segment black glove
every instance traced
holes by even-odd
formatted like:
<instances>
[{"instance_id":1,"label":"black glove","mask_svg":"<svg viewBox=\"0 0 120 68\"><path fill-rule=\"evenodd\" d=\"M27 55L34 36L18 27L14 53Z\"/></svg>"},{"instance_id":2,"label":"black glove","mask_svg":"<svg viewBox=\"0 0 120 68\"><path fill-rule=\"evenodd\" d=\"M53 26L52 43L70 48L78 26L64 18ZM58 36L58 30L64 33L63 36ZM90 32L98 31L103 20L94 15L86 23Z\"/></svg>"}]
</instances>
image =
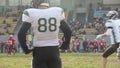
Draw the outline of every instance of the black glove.
<instances>
[{"instance_id":1,"label":"black glove","mask_svg":"<svg viewBox=\"0 0 120 68\"><path fill-rule=\"evenodd\" d=\"M60 48L61 49L65 50L69 49L69 44L67 42L63 42Z\"/></svg>"},{"instance_id":2,"label":"black glove","mask_svg":"<svg viewBox=\"0 0 120 68\"><path fill-rule=\"evenodd\" d=\"M31 53L34 49L34 47L30 47L32 48L28 48L28 50L25 50L24 53L27 54Z\"/></svg>"}]
</instances>

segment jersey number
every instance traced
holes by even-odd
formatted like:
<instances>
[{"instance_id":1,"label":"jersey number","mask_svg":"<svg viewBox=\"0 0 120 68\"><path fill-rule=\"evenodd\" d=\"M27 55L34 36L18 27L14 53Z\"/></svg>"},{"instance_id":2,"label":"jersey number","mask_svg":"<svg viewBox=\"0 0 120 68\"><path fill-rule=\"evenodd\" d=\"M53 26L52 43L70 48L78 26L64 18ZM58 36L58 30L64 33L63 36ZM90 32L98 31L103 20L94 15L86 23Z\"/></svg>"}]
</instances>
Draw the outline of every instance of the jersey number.
<instances>
[{"instance_id":1,"label":"jersey number","mask_svg":"<svg viewBox=\"0 0 120 68\"><path fill-rule=\"evenodd\" d=\"M38 21L38 26L39 24L38 29L38 31L41 32L46 32L48 29L51 33L52 32L56 31L57 27L56 23L56 19L54 18L49 18L48 20L44 18L40 18ZM48 21L48 25L47 27L47 23Z\"/></svg>"}]
</instances>

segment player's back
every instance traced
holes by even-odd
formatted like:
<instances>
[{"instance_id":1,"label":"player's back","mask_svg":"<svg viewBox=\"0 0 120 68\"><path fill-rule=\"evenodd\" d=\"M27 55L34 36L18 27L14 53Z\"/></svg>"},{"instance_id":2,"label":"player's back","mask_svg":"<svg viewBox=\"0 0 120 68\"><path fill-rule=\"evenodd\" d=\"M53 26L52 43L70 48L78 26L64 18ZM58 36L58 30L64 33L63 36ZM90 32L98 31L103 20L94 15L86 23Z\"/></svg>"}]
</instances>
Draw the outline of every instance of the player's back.
<instances>
[{"instance_id":1,"label":"player's back","mask_svg":"<svg viewBox=\"0 0 120 68\"><path fill-rule=\"evenodd\" d=\"M58 45L58 35L60 23L61 20L64 19L64 14L62 17L62 9L57 7L51 7L53 8L43 9L28 9L24 11L28 12L30 19L31 25L32 23L32 27L34 34L34 42L35 40L34 46L38 47L47 46L54 46Z\"/></svg>"}]
</instances>

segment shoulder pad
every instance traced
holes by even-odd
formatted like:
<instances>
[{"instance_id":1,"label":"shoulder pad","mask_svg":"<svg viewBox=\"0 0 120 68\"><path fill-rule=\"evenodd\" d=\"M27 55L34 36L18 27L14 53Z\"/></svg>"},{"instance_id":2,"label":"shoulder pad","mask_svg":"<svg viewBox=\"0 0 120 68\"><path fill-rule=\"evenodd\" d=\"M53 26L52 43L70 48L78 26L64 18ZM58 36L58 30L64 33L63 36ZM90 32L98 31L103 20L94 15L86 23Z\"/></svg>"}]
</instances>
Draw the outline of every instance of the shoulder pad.
<instances>
[{"instance_id":1,"label":"shoulder pad","mask_svg":"<svg viewBox=\"0 0 120 68\"><path fill-rule=\"evenodd\" d=\"M107 20L106 23L112 23L114 21L112 20Z\"/></svg>"},{"instance_id":2,"label":"shoulder pad","mask_svg":"<svg viewBox=\"0 0 120 68\"><path fill-rule=\"evenodd\" d=\"M23 11L23 14L27 16L29 16L29 13L27 9Z\"/></svg>"},{"instance_id":3,"label":"shoulder pad","mask_svg":"<svg viewBox=\"0 0 120 68\"><path fill-rule=\"evenodd\" d=\"M37 9L34 8L28 8L30 9L26 9L23 11L23 15L24 14L28 16L30 16L30 13L35 12L33 11Z\"/></svg>"}]
</instances>

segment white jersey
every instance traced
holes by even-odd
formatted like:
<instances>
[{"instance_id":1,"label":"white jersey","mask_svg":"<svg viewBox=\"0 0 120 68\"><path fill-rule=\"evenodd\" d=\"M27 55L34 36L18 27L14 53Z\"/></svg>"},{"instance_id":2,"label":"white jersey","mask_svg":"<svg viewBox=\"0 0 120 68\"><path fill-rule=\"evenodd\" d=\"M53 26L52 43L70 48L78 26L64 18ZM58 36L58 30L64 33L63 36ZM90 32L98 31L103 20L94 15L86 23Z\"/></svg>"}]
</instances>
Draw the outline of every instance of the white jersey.
<instances>
[{"instance_id":1,"label":"white jersey","mask_svg":"<svg viewBox=\"0 0 120 68\"><path fill-rule=\"evenodd\" d=\"M58 37L60 22L61 20L65 19L65 16L63 11L62 8L56 7L50 7L52 8L42 9L34 9L36 8L27 9L23 12L22 19L22 21L31 23L31 24L33 31L34 35L34 39L33 42L34 42L33 46L36 47L52 46L56 46L60 43L58 41Z\"/></svg>"},{"instance_id":2,"label":"white jersey","mask_svg":"<svg viewBox=\"0 0 120 68\"><path fill-rule=\"evenodd\" d=\"M112 29L113 30L109 33L111 41L111 44L115 44L120 42L120 19L115 19L117 20L108 20L105 25L107 27L111 27Z\"/></svg>"}]
</instances>

